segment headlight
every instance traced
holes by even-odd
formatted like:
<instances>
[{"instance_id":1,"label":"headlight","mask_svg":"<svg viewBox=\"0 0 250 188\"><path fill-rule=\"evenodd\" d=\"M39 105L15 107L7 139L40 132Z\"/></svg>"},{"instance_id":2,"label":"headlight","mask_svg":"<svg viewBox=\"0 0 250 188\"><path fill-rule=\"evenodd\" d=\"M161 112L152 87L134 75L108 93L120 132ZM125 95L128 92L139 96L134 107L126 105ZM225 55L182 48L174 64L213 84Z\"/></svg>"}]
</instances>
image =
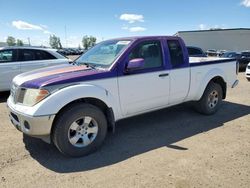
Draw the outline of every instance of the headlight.
<instances>
[{"instance_id":1,"label":"headlight","mask_svg":"<svg viewBox=\"0 0 250 188\"><path fill-rule=\"evenodd\" d=\"M23 100L22 104L28 106L33 106L45 98L49 95L49 92L47 90L43 89L26 89L23 99Z\"/></svg>"}]
</instances>

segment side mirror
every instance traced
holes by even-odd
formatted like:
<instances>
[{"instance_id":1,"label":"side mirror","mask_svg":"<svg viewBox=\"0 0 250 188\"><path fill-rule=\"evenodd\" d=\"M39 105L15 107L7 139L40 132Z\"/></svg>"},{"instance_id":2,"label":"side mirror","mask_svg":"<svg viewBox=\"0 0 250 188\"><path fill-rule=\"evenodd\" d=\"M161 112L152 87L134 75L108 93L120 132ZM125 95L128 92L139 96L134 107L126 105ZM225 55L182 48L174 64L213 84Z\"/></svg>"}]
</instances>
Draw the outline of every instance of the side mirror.
<instances>
[{"instance_id":1,"label":"side mirror","mask_svg":"<svg viewBox=\"0 0 250 188\"><path fill-rule=\"evenodd\" d=\"M143 67L145 62L144 63L144 59L142 58L137 58L130 60L128 63L127 67L127 71L130 71L137 70Z\"/></svg>"}]
</instances>

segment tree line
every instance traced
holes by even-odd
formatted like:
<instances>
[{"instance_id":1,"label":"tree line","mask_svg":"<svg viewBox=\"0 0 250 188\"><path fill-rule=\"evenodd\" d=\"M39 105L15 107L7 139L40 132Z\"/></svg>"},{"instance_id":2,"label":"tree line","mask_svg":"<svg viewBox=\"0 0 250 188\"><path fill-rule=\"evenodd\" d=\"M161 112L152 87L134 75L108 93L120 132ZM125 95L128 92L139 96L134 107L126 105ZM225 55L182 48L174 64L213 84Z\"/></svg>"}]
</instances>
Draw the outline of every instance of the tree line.
<instances>
[{"instance_id":1,"label":"tree line","mask_svg":"<svg viewBox=\"0 0 250 188\"><path fill-rule=\"evenodd\" d=\"M6 42L8 45L9 46L23 46L24 45L23 41L19 39L15 39L14 37L10 36L8 36L6 40Z\"/></svg>"},{"instance_id":2,"label":"tree line","mask_svg":"<svg viewBox=\"0 0 250 188\"><path fill-rule=\"evenodd\" d=\"M92 47L96 44L96 37L85 35L82 39L82 45L84 49L85 50L86 50ZM60 38L55 35L50 35L49 39L49 43L52 49L53 48L57 49L61 49L63 48L61 43ZM8 45L9 46L22 46L24 45L23 41L19 39L15 39L14 37L10 36L8 36L6 40L6 42ZM79 47L80 49L80 44Z\"/></svg>"}]
</instances>

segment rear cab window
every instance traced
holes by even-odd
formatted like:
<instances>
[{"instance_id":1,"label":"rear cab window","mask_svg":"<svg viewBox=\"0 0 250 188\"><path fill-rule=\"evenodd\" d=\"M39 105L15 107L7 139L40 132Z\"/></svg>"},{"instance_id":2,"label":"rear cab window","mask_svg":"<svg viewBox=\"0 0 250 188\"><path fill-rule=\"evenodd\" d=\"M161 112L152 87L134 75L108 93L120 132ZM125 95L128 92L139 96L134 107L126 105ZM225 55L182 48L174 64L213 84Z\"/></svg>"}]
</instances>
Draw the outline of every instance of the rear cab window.
<instances>
[{"instance_id":1,"label":"rear cab window","mask_svg":"<svg viewBox=\"0 0 250 188\"><path fill-rule=\"evenodd\" d=\"M177 40L167 40L168 50L169 48L170 59L170 63L172 66L172 68L179 68L185 65L184 56L182 48L180 42Z\"/></svg>"}]
</instances>

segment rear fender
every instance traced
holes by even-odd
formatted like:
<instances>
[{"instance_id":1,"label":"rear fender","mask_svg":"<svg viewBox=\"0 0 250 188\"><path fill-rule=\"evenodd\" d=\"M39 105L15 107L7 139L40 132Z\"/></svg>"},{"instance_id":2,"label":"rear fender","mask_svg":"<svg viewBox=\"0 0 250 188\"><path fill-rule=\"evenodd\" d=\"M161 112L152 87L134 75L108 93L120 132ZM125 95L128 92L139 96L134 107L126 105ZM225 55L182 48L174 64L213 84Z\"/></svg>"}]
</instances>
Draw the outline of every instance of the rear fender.
<instances>
[{"instance_id":1,"label":"rear fender","mask_svg":"<svg viewBox=\"0 0 250 188\"><path fill-rule=\"evenodd\" d=\"M194 100L195 100L199 101L202 96L208 84L212 79L216 77L220 77L225 81L226 81L226 77L224 72L221 69L215 68L211 70L204 76L204 77L201 81L199 86L196 91L197 94L195 95Z\"/></svg>"}]
</instances>

